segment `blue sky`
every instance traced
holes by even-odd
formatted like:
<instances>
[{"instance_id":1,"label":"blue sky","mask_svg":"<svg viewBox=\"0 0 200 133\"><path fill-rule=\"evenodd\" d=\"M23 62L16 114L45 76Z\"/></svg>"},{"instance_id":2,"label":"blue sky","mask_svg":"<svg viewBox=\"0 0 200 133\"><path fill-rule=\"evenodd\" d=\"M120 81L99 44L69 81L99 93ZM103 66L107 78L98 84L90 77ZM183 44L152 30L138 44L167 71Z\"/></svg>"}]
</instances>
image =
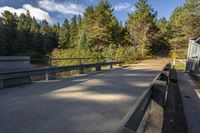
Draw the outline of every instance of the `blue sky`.
<instances>
[{"instance_id":1,"label":"blue sky","mask_svg":"<svg viewBox=\"0 0 200 133\"><path fill-rule=\"evenodd\" d=\"M95 5L101 0L0 0L0 13L4 11L4 10L8 10L12 12L16 12L18 14L26 12L26 9L30 11L31 16L33 16L38 20L48 19L47 20L51 24L59 22L62 23L64 19L65 18L72 19L70 18L74 15L82 14L83 13L85 8L90 5ZM183 4L185 0L148 0L149 4L154 8L154 10L158 12L158 18L163 17L169 18L172 12L176 7L181 5ZM135 10L134 5L137 1L138 0L109 0L115 10L114 9L114 14L118 19L118 20L123 22L123 23L127 20L128 16L127 14L134 11Z\"/></svg>"}]
</instances>

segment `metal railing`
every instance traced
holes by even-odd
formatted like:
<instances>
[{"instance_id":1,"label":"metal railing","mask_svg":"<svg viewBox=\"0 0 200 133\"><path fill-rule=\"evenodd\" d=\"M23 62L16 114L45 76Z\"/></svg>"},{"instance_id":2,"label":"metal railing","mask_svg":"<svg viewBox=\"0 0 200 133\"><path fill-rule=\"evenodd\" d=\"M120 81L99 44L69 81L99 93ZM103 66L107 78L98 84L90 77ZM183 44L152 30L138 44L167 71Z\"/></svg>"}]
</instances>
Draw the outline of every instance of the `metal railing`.
<instances>
[{"instance_id":1,"label":"metal railing","mask_svg":"<svg viewBox=\"0 0 200 133\"><path fill-rule=\"evenodd\" d=\"M68 66L56 67L40 68L33 68L29 70L12 71L10 72L1 72L0 75L0 80L15 78L31 76L36 75L49 74L63 72L75 70L84 70L86 68L91 68L96 67L97 70L101 70L100 66L114 65L119 64L120 66L122 62L120 61L114 61L112 62L104 62L92 64L88 64L74 65Z\"/></svg>"}]
</instances>

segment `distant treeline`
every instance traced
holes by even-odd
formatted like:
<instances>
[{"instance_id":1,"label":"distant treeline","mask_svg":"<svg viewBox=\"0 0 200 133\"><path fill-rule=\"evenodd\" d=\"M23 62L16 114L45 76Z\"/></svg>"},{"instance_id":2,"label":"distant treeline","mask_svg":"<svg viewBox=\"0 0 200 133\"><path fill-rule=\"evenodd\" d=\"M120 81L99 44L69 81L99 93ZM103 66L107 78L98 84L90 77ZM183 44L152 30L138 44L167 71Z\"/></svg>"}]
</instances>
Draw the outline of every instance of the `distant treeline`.
<instances>
[{"instance_id":1,"label":"distant treeline","mask_svg":"<svg viewBox=\"0 0 200 133\"><path fill-rule=\"evenodd\" d=\"M168 21L164 18L157 19L157 12L148 4L147 0L139 0L135 5L135 11L129 14L128 20L124 25L120 22L117 19L113 14L114 9L108 1L102 0L95 6L90 6L84 11L83 16L73 16L70 23L66 18L61 26L60 24L49 25L46 20L39 22L34 18L31 17L29 11L25 14L18 16L8 11L5 11L0 18L0 55L8 56L11 55L28 55L34 58L43 58L47 56L60 57L102 57L113 57L131 61L144 58L148 55L152 55L160 50L169 50L175 47L177 48L185 48L190 36L197 37L200 35L200 1L196 0L188 0L181 6L176 8Z\"/></svg>"}]
</instances>

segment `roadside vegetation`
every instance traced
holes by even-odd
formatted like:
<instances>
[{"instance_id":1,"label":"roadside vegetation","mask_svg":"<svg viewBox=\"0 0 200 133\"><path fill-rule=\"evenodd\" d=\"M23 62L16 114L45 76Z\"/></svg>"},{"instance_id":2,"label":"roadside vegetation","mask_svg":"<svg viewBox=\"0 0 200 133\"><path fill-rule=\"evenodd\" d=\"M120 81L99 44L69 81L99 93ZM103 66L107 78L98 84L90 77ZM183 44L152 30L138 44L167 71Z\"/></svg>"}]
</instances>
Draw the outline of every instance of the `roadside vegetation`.
<instances>
[{"instance_id":1,"label":"roadside vegetation","mask_svg":"<svg viewBox=\"0 0 200 133\"><path fill-rule=\"evenodd\" d=\"M196 0L188 0L182 5L174 10L169 20L162 18L157 19L157 12L149 5L147 0L139 0L135 5L135 11L129 14L128 21L124 24L121 24L113 14L114 9L108 1L102 0L95 6L89 6L82 15L77 16L73 16L71 20L64 19L63 24L59 24L50 25L46 20L39 22L30 16L29 11L25 14L18 16L7 11L5 11L0 19L0 56L21 55L31 56L33 58L46 58L51 57L58 58L56 57L73 58L83 57L94 58L102 58L100 59L112 58L124 61L128 63L154 56L159 50L168 50L170 55L176 54L177 58L186 58L186 51L189 37L198 37L200 34L200 1ZM72 64L75 62L70 61L66 62L54 62L58 65L67 64ZM91 60L88 62L94 62L97 60ZM170 50L176 51L172 54Z\"/></svg>"},{"instance_id":2,"label":"roadside vegetation","mask_svg":"<svg viewBox=\"0 0 200 133\"><path fill-rule=\"evenodd\" d=\"M186 64L178 60L176 60L174 68L178 71L184 72L186 67Z\"/></svg>"}]
</instances>

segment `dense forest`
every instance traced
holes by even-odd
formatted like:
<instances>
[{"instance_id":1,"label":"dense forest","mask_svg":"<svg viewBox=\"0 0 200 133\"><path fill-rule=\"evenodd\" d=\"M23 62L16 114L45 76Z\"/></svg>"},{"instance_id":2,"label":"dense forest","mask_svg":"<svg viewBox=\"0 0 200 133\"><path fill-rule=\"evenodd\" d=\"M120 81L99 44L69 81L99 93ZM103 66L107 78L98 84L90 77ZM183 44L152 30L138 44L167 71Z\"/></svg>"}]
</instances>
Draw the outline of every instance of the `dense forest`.
<instances>
[{"instance_id":1,"label":"dense forest","mask_svg":"<svg viewBox=\"0 0 200 133\"><path fill-rule=\"evenodd\" d=\"M95 6L91 6L87 7L83 14L78 16L73 16L71 20L65 19L62 25L58 24L50 25L46 20L40 21L36 21L36 19L31 17L29 11L25 14L18 16L8 11L5 11L0 18L0 56L21 55L27 55L33 58L58 57L98 57L102 58L109 57L116 58L121 60L130 61L145 58L147 55L152 56L160 50L171 50L180 49L181 53L187 48L187 44L190 37L198 37L200 34L200 1L196 0L188 0L181 6L176 8L168 21L164 18L157 19L157 12L149 5L147 0L139 0L135 5L135 11L129 14L128 21L124 24L121 24L113 14L114 9L108 1L102 0Z\"/></svg>"}]
</instances>

